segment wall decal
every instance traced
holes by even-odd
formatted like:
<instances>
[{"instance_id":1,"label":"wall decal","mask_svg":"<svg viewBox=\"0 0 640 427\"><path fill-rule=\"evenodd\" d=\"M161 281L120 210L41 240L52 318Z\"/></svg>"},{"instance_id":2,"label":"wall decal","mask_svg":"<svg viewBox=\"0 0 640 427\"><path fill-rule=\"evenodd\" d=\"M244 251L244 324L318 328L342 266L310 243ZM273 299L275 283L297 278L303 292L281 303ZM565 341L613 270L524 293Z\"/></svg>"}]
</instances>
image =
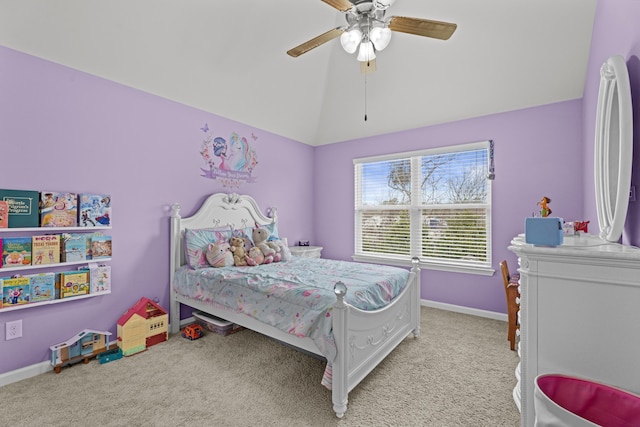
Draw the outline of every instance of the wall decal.
<instances>
[{"instance_id":1,"label":"wall decal","mask_svg":"<svg viewBox=\"0 0 640 427\"><path fill-rule=\"evenodd\" d=\"M220 181L225 188L239 188L242 183L252 183L257 180L252 175L258 162L257 154L246 138L241 136L237 132L232 132L231 136L227 139L220 136L214 136L206 123L201 129L205 133L205 137L202 143L200 154L207 165L208 169L201 168L203 173L203 177ZM254 142L259 138L252 132L251 137Z\"/></svg>"}]
</instances>

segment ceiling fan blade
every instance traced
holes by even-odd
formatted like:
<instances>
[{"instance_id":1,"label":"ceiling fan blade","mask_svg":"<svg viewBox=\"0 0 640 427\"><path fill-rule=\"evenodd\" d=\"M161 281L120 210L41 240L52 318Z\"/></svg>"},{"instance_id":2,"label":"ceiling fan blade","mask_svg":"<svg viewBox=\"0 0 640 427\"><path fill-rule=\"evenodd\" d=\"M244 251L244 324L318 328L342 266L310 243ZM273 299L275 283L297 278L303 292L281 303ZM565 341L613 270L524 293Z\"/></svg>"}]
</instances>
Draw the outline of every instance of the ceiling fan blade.
<instances>
[{"instance_id":1,"label":"ceiling fan blade","mask_svg":"<svg viewBox=\"0 0 640 427\"><path fill-rule=\"evenodd\" d=\"M322 1L338 10L342 12L346 12L350 10L353 6L353 4L348 0L322 0Z\"/></svg>"},{"instance_id":2,"label":"ceiling fan blade","mask_svg":"<svg viewBox=\"0 0 640 427\"><path fill-rule=\"evenodd\" d=\"M341 28L336 28L326 32L287 51L287 54L293 57L297 57L331 40L340 36L345 30Z\"/></svg>"},{"instance_id":3,"label":"ceiling fan blade","mask_svg":"<svg viewBox=\"0 0 640 427\"><path fill-rule=\"evenodd\" d=\"M393 16L390 20L388 25L389 29L396 32L400 32L439 39L445 40L449 39L456 29L458 24L431 20L407 17Z\"/></svg>"}]
</instances>

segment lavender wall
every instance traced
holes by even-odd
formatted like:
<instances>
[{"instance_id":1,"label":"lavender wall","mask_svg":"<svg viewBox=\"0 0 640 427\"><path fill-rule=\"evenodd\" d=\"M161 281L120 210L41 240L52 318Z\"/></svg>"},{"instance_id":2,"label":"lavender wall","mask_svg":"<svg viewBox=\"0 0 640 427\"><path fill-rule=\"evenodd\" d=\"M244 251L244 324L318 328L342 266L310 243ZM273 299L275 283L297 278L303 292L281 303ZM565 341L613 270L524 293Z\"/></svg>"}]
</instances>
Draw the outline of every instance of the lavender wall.
<instances>
[{"instance_id":1,"label":"lavender wall","mask_svg":"<svg viewBox=\"0 0 640 427\"><path fill-rule=\"evenodd\" d=\"M583 101L584 163L585 177L584 184L585 203L584 212L596 225L595 230L597 230L597 215L595 201L593 164L595 119L601 66L610 56L620 54L626 59L629 72L632 95L634 132L634 146L632 184L640 185L640 131L640 62L640 27L638 23L640 16L640 2L613 0L599 0L597 7L591 46ZM640 203L631 201L622 240L624 244L640 245ZM640 187L637 187L637 197L640 197Z\"/></svg>"},{"instance_id":2,"label":"lavender wall","mask_svg":"<svg viewBox=\"0 0 640 427\"><path fill-rule=\"evenodd\" d=\"M110 295L49 306L0 313L0 324L17 319L23 319L24 338L4 342L4 332L0 334L0 374L49 359L49 346L68 339L84 328L108 330L115 334L117 319L142 296L159 299L161 305L168 308L169 205L175 202L181 202L184 215L192 214L208 194L227 190L220 183L200 176L204 163L199 153L204 134L200 128L206 123L218 135L230 135L233 131L247 137L253 133L257 138L253 143L260 161L255 170L256 183L243 185L236 191L252 195L262 207L277 206L281 221L280 234L294 240L304 237L314 239L313 182L313 148L266 132L14 51L0 46L0 188L110 193L113 201L113 289Z\"/></svg>"},{"instance_id":3,"label":"lavender wall","mask_svg":"<svg viewBox=\"0 0 640 427\"><path fill-rule=\"evenodd\" d=\"M498 269L499 261L506 258L514 269L517 265L515 257L506 249L513 236L524 231L524 219L537 209L536 203L544 194L552 199L551 206L555 215L569 219L582 219L582 160L580 155L582 142L581 123L582 105L580 99L534 108L511 112L348 142L318 147L315 154L315 202L317 243L324 247L323 256L349 260L354 250L354 185L352 160L356 158L466 143L491 139L495 144L496 179L493 184L492 240L493 244L492 256L494 268ZM498 312L505 312L504 291L500 277L496 274L492 277L428 270L422 272L422 299Z\"/></svg>"}]
</instances>

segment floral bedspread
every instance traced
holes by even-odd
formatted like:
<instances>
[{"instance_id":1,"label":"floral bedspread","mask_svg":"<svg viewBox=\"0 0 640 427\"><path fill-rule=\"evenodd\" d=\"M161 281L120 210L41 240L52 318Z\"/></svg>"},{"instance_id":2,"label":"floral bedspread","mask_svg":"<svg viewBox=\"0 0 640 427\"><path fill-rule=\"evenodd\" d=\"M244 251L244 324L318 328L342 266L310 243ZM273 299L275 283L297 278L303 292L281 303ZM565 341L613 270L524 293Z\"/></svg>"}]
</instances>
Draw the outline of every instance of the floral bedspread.
<instances>
[{"instance_id":1,"label":"floral bedspread","mask_svg":"<svg viewBox=\"0 0 640 427\"><path fill-rule=\"evenodd\" d=\"M174 277L174 291L184 296L247 315L293 335L311 338L330 363L334 359L336 351L332 333L332 306L337 301L333 290L336 282L341 281L347 286L346 302L365 311L383 307L404 289L410 272L401 268L370 264L334 260L293 257L291 261L274 263L255 267L228 267L193 270L184 267L177 271Z\"/></svg>"}]
</instances>

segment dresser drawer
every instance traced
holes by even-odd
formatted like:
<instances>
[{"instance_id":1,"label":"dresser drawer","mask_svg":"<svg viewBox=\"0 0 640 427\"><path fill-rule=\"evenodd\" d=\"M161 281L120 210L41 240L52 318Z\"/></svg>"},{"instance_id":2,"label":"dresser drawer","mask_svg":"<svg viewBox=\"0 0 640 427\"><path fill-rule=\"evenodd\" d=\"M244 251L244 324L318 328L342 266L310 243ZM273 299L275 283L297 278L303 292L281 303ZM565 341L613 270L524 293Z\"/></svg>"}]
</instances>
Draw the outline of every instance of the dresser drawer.
<instances>
[{"instance_id":1,"label":"dresser drawer","mask_svg":"<svg viewBox=\"0 0 640 427\"><path fill-rule=\"evenodd\" d=\"M289 248L291 252L292 256L295 256L311 258L321 258L321 252L323 248L319 246L291 246Z\"/></svg>"}]
</instances>

